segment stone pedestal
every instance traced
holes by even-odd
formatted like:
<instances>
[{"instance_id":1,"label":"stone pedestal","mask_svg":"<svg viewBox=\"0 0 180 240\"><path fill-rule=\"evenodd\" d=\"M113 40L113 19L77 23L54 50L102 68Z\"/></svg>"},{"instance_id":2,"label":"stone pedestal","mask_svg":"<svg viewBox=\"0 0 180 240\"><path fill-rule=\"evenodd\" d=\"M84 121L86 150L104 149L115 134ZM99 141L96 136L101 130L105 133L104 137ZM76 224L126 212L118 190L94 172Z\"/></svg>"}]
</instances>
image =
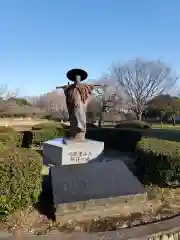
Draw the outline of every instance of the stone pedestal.
<instances>
[{"instance_id":1,"label":"stone pedestal","mask_svg":"<svg viewBox=\"0 0 180 240\"><path fill-rule=\"evenodd\" d=\"M103 142L95 141L87 139L84 141L66 140L66 143L62 143L62 139L56 139L50 140L43 143L44 160L44 164L47 165L57 165L55 166L61 165L65 165L86 163L92 161L96 159L100 156L104 149L104 144Z\"/></svg>"},{"instance_id":2,"label":"stone pedestal","mask_svg":"<svg viewBox=\"0 0 180 240\"><path fill-rule=\"evenodd\" d=\"M62 166L52 167L50 170L51 179L55 206L62 206L66 208L67 204L73 205L73 210L75 211L76 202L82 202L87 203L84 205L83 203L80 205L88 206L87 201L94 199L98 199L101 204L106 204L107 199L112 198L128 196L133 196L146 193L145 192L144 188L141 184L122 161L114 160L115 161L103 162L94 162L91 164L85 164ZM63 212L62 209L61 207L61 212Z\"/></svg>"}]
</instances>

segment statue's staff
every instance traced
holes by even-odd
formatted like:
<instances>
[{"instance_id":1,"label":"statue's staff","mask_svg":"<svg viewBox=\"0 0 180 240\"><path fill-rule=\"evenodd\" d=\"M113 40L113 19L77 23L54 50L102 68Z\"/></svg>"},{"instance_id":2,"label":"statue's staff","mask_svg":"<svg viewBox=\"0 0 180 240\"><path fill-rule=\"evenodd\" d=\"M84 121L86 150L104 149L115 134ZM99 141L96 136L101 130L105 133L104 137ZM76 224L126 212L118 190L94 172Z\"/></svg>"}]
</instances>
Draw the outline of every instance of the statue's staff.
<instances>
[{"instance_id":1,"label":"statue's staff","mask_svg":"<svg viewBox=\"0 0 180 240\"><path fill-rule=\"evenodd\" d=\"M57 85L56 89L63 89L68 87L69 86L70 86L69 82L68 85L58 86ZM97 84L91 84L95 87L103 87L103 85Z\"/></svg>"}]
</instances>

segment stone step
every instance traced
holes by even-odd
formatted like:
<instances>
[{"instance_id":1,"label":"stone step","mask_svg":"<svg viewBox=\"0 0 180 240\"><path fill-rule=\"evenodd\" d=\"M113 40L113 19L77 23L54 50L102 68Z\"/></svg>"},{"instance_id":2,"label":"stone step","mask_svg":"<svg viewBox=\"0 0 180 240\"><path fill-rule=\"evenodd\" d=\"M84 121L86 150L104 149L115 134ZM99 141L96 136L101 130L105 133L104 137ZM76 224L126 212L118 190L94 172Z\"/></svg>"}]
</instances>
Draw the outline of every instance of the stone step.
<instances>
[{"instance_id":1,"label":"stone step","mask_svg":"<svg viewBox=\"0 0 180 240\"><path fill-rule=\"evenodd\" d=\"M144 199L146 195L145 189L124 163L123 161L115 160L101 163L103 162L96 162L85 164L57 166L50 168L50 173L53 191L54 200L55 206L58 206L57 215L62 217L64 214L72 212L73 214L77 212L83 212L83 214L92 218L97 217L104 213L104 214L108 214L112 206L116 203L121 205L118 207L123 207L126 202L135 198L143 198ZM108 211L101 211L106 206ZM139 203L140 199L138 199Z\"/></svg>"}]
</instances>

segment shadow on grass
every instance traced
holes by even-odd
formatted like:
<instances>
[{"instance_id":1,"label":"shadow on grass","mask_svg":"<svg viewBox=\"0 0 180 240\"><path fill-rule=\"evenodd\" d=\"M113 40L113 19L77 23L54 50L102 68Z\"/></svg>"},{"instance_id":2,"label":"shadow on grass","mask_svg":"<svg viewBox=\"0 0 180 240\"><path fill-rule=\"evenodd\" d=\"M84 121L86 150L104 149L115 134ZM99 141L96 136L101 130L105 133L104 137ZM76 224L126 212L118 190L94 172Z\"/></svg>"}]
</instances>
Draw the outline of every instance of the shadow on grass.
<instances>
[{"instance_id":1,"label":"shadow on grass","mask_svg":"<svg viewBox=\"0 0 180 240\"><path fill-rule=\"evenodd\" d=\"M34 207L39 211L39 213L44 215L49 219L53 221L55 221L55 210L54 206L53 197L52 187L51 180L50 176L45 176L44 175L43 180L42 192L40 196L39 201Z\"/></svg>"},{"instance_id":2,"label":"shadow on grass","mask_svg":"<svg viewBox=\"0 0 180 240\"><path fill-rule=\"evenodd\" d=\"M162 129L153 129L149 132L148 136L153 137L158 139L171 141L180 142L180 130L163 129Z\"/></svg>"}]
</instances>

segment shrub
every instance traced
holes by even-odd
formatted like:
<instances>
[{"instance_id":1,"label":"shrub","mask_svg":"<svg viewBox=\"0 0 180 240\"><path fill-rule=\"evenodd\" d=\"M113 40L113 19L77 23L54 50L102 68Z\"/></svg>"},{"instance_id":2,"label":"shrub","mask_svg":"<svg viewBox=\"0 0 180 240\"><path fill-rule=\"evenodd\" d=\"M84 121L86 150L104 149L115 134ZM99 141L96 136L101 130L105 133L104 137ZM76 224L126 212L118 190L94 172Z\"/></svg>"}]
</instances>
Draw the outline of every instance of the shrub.
<instances>
[{"instance_id":1,"label":"shrub","mask_svg":"<svg viewBox=\"0 0 180 240\"><path fill-rule=\"evenodd\" d=\"M132 121L128 121L124 120L126 121L121 121L120 123L115 126L115 128L127 128L142 129L151 129L151 125L145 122L137 120Z\"/></svg>"},{"instance_id":2,"label":"shrub","mask_svg":"<svg viewBox=\"0 0 180 240\"><path fill-rule=\"evenodd\" d=\"M169 185L173 183L174 182L180 182L180 143L178 142L174 142L165 140L161 140L153 138L144 138L137 144L137 148L136 151L138 155L138 160L137 158L136 164L138 168L138 173L140 180L146 183L162 184Z\"/></svg>"},{"instance_id":3,"label":"shrub","mask_svg":"<svg viewBox=\"0 0 180 240\"><path fill-rule=\"evenodd\" d=\"M36 130L49 129L63 128L64 125L62 123L54 122L46 122L48 123L43 123L35 125L32 127L32 130Z\"/></svg>"},{"instance_id":4,"label":"shrub","mask_svg":"<svg viewBox=\"0 0 180 240\"><path fill-rule=\"evenodd\" d=\"M95 124L91 123L87 123L86 126L86 128L97 128L97 126Z\"/></svg>"},{"instance_id":5,"label":"shrub","mask_svg":"<svg viewBox=\"0 0 180 240\"><path fill-rule=\"evenodd\" d=\"M32 145L35 146L39 146L44 142L50 140L54 138L63 137L65 134L65 130L63 129L48 129L44 130L40 130L32 131L32 137L33 137L32 141Z\"/></svg>"},{"instance_id":6,"label":"shrub","mask_svg":"<svg viewBox=\"0 0 180 240\"><path fill-rule=\"evenodd\" d=\"M0 142L8 145L19 147L21 147L23 138L23 134L21 132L17 132L13 131L15 132L4 132L0 133Z\"/></svg>"},{"instance_id":7,"label":"shrub","mask_svg":"<svg viewBox=\"0 0 180 240\"><path fill-rule=\"evenodd\" d=\"M132 152L136 149L136 145L137 143L141 138L141 134L139 131L135 130L108 128L98 128L96 129L87 129L86 138L87 138L99 141L103 141L106 149L111 149L118 150L126 152Z\"/></svg>"},{"instance_id":8,"label":"shrub","mask_svg":"<svg viewBox=\"0 0 180 240\"><path fill-rule=\"evenodd\" d=\"M107 148L128 152L132 152L136 149L136 145L137 143L141 138L141 134L139 131L130 129L125 129L105 128L88 128L86 134L86 138L93 139L91 140L103 141L107 150ZM24 139L26 134L26 143L23 143L24 147L25 145L31 146L29 145L39 146L44 142L51 139L61 137L68 137L69 135L69 129L49 129L45 130L35 130L30 132L30 131L24 133Z\"/></svg>"},{"instance_id":9,"label":"shrub","mask_svg":"<svg viewBox=\"0 0 180 240\"><path fill-rule=\"evenodd\" d=\"M91 123L87 123L86 126L86 128L97 128L97 126L95 124ZM64 124L62 123L64 129L69 130L70 129L70 125Z\"/></svg>"},{"instance_id":10,"label":"shrub","mask_svg":"<svg viewBox=\"0 0 180 240\"><path fill-rule=\"evenodd\" d=\"M107 150L107 148L128 152L132 152L136 149L136 145L137 143L141 138L141 134L138 130L126 129L104 128L88 128L86 134L86 138L93 139L91 140L103 141ZM54 129L38 130L34 130L31 132L27 132L27 137L26 141L29 143L28 146L32 145L37 146L41 145L44 142L51 139L61 137L68 137L69 135L69 129L66 129L63 128L59 129ZM30 139L28 138L32 138L32 140Z\"/></svg>"},{"instance_id":11,"label":"shrub","mask_svg":"<svg viewBox=\"0 0 180 240\"><path fill-rule=\"evenodd\" d=\"M18 209L21 209L38 201L38 198L41 191L41 185L42 181L41 176L41 172L40 174L42 168L41 157L37 152L30 149L26 149L11 147L5 145L0 147L0 216L3 216Z\"/></svg>"}]
</instances>

